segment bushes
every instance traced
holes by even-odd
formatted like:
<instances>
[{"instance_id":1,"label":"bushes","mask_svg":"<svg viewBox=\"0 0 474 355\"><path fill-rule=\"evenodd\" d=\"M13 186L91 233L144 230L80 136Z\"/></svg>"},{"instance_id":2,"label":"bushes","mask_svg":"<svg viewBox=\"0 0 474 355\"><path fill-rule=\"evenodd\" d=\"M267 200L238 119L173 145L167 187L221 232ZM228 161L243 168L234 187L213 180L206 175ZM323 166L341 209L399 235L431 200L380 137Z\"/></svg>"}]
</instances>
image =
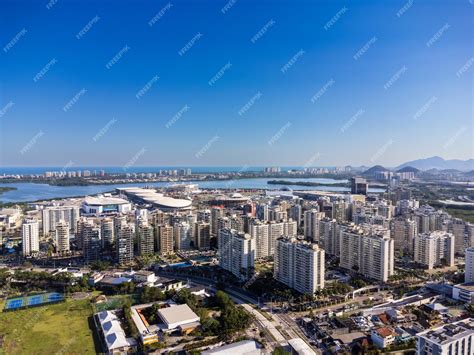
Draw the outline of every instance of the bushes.
<instances>
[{"instance_id":1,"label":"bushes","mask_svg":"<svg viewBox=\"0 0 474 355\"><path fill-rule=\"evenodd\" d=\"M140 295L140 299L141 303L148 303L156 301L162 301L166 299L165 294L159 289L155 287L152 287L144 286Z\"/></svg>"},{"instance_id":2,"label":"bushes","mask_svg":"<svg viewBox=\"0 0 474 355\"><path fill-rule=\"evenodd\" d=\"M131 304L129 299L125 300L122 309L125 321L125 332L132 337L136 338L139 335L138 330L135 325L132 319L131 314Z\"/></svg>"},{"instance_id":3,"label":"bushes","mask_svg":"<svg viewBox=\"0 0 474 355\"><path fill-rule=\"evenodd\" d=\"M220 323L221 337L225 338L229 338L233 333L243 330L250 326L253 319L252 316L241 307L235 305L234 303L227 294L219 290L216 294L216 301L221 309L221 314L218 319L219 323Z\"/></svg>"}]
</instances>

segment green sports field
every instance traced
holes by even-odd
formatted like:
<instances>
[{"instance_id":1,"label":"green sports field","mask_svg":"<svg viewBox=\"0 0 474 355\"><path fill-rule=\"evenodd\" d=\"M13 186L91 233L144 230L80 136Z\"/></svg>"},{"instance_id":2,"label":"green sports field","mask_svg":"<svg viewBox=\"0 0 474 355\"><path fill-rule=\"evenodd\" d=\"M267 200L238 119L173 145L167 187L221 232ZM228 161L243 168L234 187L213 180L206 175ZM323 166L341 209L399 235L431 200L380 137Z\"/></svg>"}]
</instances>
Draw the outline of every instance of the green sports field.
<instances>
[{"instance_id":1,"label":"green sports field","mask_svg":"<svg viewBox=\"0 0 474 355\"><path fill-rule=\"evenodd\" d=\"M95 354L93 325L90 325L90 318L93 313L89 300L67 300L66 302L50 305L15 311L0 313L0 354ZM3 305L0 306L3 310Z\"/></svg>"}]
</instances>

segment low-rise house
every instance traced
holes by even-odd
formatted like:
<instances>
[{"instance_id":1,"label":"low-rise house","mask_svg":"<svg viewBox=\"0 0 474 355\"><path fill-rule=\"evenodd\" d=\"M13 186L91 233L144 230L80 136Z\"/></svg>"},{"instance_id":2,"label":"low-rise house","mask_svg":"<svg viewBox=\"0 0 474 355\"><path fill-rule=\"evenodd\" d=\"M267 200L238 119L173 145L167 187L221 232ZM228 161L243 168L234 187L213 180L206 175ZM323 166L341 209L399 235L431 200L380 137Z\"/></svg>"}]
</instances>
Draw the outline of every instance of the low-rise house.
<instances>
[{"instance_id":1,"label":"low-rise house","mask_svg":"<svg viewBox=\"0 0 474 355\"><path fill-rule=\"evenodd\" d=\"M389 346L394 343L396 334L390 327L380 327L382 328L378 328L371 331L371 337L372 341L377 348L382 349L383 349Z\"/></svg>"},{"instance_id":2,"label":"low-rise house","mask_svg":"<svg viewBox=\"0 0 474 355\"><path fill-rule=\"evenodd\" d=\"M157 278L154 272L150 271L138 271L133 274L133 280L137 283L143 283L149 286L154 284L157 280Z\"/></svg>"},{"instance_id":3,"label":"low-rise house","mask_svg":"<svg viewBox=\"0 0 474 355\"><path fill-rule=\"evenodd\" d=\"M447 314L449 311L449 309L441 304L439 303L433 303L425 305L425 309L428 310L430 310L432 312L436 312L440 314Z\"/></svg>"},{"instance_id":4,"label":"low-rise house","mask_svg":"<svg viewBox=\"0 0 474 355\"><path fill-rule=\"evenodd\" d=\"M163 292L174 290L177 291L184 287L183 282L184 281L178 280L162 278L160 278L155 282L155 286L160 288Z\"/></svg>"},{"instance_id":5,"label":"low-rise house","mask_svg":"<svg viewBox=\"0 0 474 355\"><path fill-rule=\"evenodd\" d=\"M132 338L127 338L124 330L122 327L119 319L114 311L103 311L94 315L94 320L101 339L105 354L122 354L133 350L136 346L136 341Z\"/></svg>"},{"instance_id":6,"label":"low-rise house","mask_svg":"<svg viewBox=\"0 0 474 355\"><path fill-rule=\"evenodd\" d=\"M103 279L105 276L105 274L98 272L94 272L89 276L88 280L88 284L91 286L93 286Z\"/></svg>"},{"instance_id":7,"label":"low-rise house","mask_svg":"<svg viewBox=\"0 0 474 355\"><path fill-rule=\"evenodd\" d=\"M83 277L83 273L79 268L75 268L68 267L64 268L60 268L56 270L53 271L52 275L57 275L59 274L68 273L72 275L72 277L77 278L81 278Z\"/></svg>"}]
</instances>

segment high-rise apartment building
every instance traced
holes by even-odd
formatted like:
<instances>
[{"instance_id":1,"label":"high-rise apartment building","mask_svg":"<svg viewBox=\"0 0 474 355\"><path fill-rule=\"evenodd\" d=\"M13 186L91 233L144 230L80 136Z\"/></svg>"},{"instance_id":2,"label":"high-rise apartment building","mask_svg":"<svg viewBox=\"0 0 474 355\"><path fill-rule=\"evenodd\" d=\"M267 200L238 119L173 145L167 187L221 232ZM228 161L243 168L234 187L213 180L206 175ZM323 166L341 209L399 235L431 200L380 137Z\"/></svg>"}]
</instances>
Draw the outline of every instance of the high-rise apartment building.
<instances>
[{"instance_id":1,"label":"high-rise apartment building","mask_svg":"<svg viewBox=\"0 0 474 355\"><path fill-rule=\"evenodd\" d=\"M448 225L448 231L452 233L455 239L454 246L454 250L455 254L463 255L466 248L470 246L467 241L468 237L465 221L459 218L453 218Z\"/></svg>"},{"instance_id":2,"label":"high-rise apartment building","mask_svg":"<svg viewBox=\"0 0 474 355\"><path fill-rule=\"evenodd\" d=\"M259 220L254 220L250 223L249 230L249 234L255 239L256 245L256 258L258 259L265 258L269 256L269 224L263 222Z\"/></svg>"},{"instance_id":3,"label":"high-rise apartment building","mask_svg":"<svg viewBox=\"0 0 474 355\"><path fill-rule=\"evenodd\" d=\"M193 230L190 224L186 222L177 223L173 226L174 232L174 241L176 250L190 250L194 243Z\"/></svg>"},{"instance_id":4,"label":"high-rise apartment building","mask_svg":"<svg viewBox=\"0 0 474 355\"><path fill-rule=\"evenodd\" d=\"M346 269L355 271L369 278L384 282L394 273L394 243L390 236L390 231L383 227L370 225L353 225L340 230L340 266Z\"/></svg>"},{"instance_id":5,"label":"high-rise apartment building","mask_svg":"<svg viewBox=\"0 0 474 355\"><path fill-rule=\"evenodd\" d=\"M64 221L61 221L56 224L56 230L55 241L58 253L65 253L69 251L70 249L70 229L68 223Z\"/></svg>"},{"instance_id":6,"label":"high-rise apartment building","mask_svg":"<svg viewBox=\"0 0 474 355\"><path fill-rule=\"evenodd\" d=\"M339 248L340 230L340 226L335 219L331 219L326 217L320 221L320 231L319 229L320 237L320 242L319 240L320 247L324 249L326 253L330 255L339 256L340 251Z\"/></svg>"},{"instance_id":7,"label":"high-rise apartment building","mask_svg":"<svg viewBox=\"0 0 474 355\"><path fill-rule=\"evenodd\" d=\"M317 242L319 241L319 224L320 220L324 218L324 213L319 211L315 209L311 209L304 212L304 234L305 238Z\"/></svg>"},{"instance_id":8,"label":"high-rise apartment building","mask_svg":"<svg viewBox=\"0 0 474 355\"><path fill-rule=\"evenodd\" d=\"M210 247L210 231L211 227L210 223L206 222L199 222L195 224L196 233L195 231L195 247L199 249L200 250L208 250Z\"/></svg>"},{"instance_id":9,"label":"high-rise apartment building","mask_svg":"<svg viewBox=\"0 0 474 355\"><path fill-rule=\"evenodd\" d=\"M155 228L156 236L156 244L159 252L164 255L171 254L174 252L174 234L173 227L169 225L160 225Z\"/></svg>"},{"instance_id":10,"label":"high-rise apartment building","mask_svg":"<svg viewBox=\"0 0 474 355\"><path fill-rule=\"evenodd\" d=\"M470 247L465 250L465 282L468 283L473 283L474 281L474 247Z\"/></svg>"},{"instance_id":11,"label":"high-rise apartment building","mask_svg":"<svg viewBox=\"0 0 474 355\"><path fill-rule=\"evenodd\" d=\"M218 219L224 216L224 209L222 208L215 207L211 209L211 235L216 236L218 235Z\"/></svg>"},{"instance_id":12,"label":"high-rise apartment building","mask_svg":"<svg viewBox=\"0 0 474 355\"><path fill-rule=\"evenodd\" d=\"M151 255L154 253L154 238L153 227L146 222L142 221L138 224L137 230L138 248L138 252L140 256Z\"/></svg>"},{"instance_id":13,"label":"high-rise apartment building","mask_svg":"<svg viewBox=\"0 0 474 355\"><path fill-rule=\"evenodd\" d=\"M401 217L392 220L390 224L391 232L391 236L394 240L394 245L395 251L406 253L413 254L414 239L417 234L417 225L415 221Z\"/></svg>"},{"instance_id":14,"label":"high-rise apartment building","mask_svg":"<svg viewBox=\"0 0 474 355\"><path fill-rule=\"evenodd\" d=\"M39 226L38 221L34 220L24 220L22 227L22 248L24 256L29 256L35 252L39 252Z\"/></svg>"},{"instance_id":15,"label":"high-rise apartment building","mask_svg":"<svg viewBox=\"0 0 474 355\"><path fill-rule=\"evenodd\" d=\"M366 179L358 177L355 177L351 178L351 194L358 194L367 195L368 189L368 184L366 180Z\"/></svg>"},{"instance_id":16,"label":"high-rise apartment building","mask_svg":"<svg viewBox=\"0 0 474 355\"><path fill-rule=\"evenodd\" d=\"M82 240L83 254L84 260L86 264L100 259L101 247L101 231L99 226L97 226L90 220L86 219L80 222L80 228L81 234L80 239Z\"/></svg>"},{"instance_id":17,"label":"high-rise apartment building","mask_svg":"<svg viewBox=\"0 0 474 355\"><path fill-rule=\"evenodd\" d=\"M439 266L443 265L450 266L454 266L454 248L455 238L453 234L441 231L436 231L429 233L421 233L415 236L414 247L414 261L424 265L431 269L435 266Z\"/></svg>"},{"instance_id":18,"label":"high-rise apartment building","mask_svg":"<svg viewBox=\"0 0 474 355\"><path fill-rule=\"evenodd\" d=\"M116 254L117 258L117 262L122 265L128 264L132 261L134 256L133 249L133 245L134 229L132 225L128 224L123 224L118 227L118 232L116 238L116 244L117 252Z\"/></svg>"},{"instance_id":19,"label":"high-rise apartment building","mask_svg":"<svg viewBox=\"0 0 474 355\"><path fill-rule=\"evenodd\" d=\"M302 217L302 209L301 205L297 204L292 206L291 206L289 210L289 216L292 220L296 222L298 229L301 225Z\"/></svg>"},{"instance_id":20,"label":"high-rise apartment building","mask_svg":"<svg viewBox=\"0 0 474 355\"><path fill-rule=\"evenodd\" d=\"M474 326L472 317L452 323L444 324L439 327L421 332L416 335L417 355L452 355L456 354L463 355L469 355L474 354Z\"/></svg>"},{"instance_id":21,"label":"high-rise apartment building","mask_svg":"<svg viewBox=\"0 0 474 355\"><path fill-rule=\"evenodd\" d=\"M101 235L102 247L105 249L109 249L113 244L115 240L115 229L114 220L110 218L104 218L100 220L101 231Z\"/></svg>"},{"instance_id":22,"label":"high-rise apartment building","mask_svg":"<svg viewBox=\"0 0 474 355\"><path fill-rule=\"evenodd\" d=\"M324 250L319 248L317 244L309 242L297 240L296 238L284 238L278 239L275 253L274 272L274 278L280 282L304 294L308 294L312 295L317 290L324 288L325 260L325 255Z\"/></svg>"},{"instance_id":23,"label":"high-rise apartment building","mask_svg":"<svg viewBox=\"0 0 474 355\"><path fill-rule=\"evenodd\" d=\"M255 239L248 234L231 229L220 229L218 237L218 246L219 266L235 275L239 279L244 280L248 279L253 275L255 262L256 248L256 244Z\"/></svg>"},{"instance_id":24,"label":"high-rise apartment building","mask_svg":"<svg viewBox=\"0 0 474 355\"><path fill-rule=\"evenodd\" d=\"M51 232L55 232L56 226L60 221L64 221L68 223L69 227L72 228L72 232L76 232L77 222L80 216L80 206L51 206L49 207L45 207L42 211L42 221L43 235L48 236Z\"/></svg>"}]
</instances>

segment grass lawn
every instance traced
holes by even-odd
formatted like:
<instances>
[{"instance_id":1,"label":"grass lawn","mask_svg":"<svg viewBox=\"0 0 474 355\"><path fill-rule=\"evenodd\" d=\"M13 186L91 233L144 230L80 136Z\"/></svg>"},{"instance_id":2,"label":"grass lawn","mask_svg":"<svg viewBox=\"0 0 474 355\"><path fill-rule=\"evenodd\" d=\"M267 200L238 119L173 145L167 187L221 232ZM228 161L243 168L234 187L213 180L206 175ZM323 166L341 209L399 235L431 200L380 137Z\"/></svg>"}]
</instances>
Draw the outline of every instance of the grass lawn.
<instances>
[{"instance_id":1,"label":"grass lawn","mask_svg":"<svg viewBox=\"0 0 474 355\"><path fill-rule=\"evenodd\" d=\"M452 208L447 208L447 212L453 216L454 217L460 218L464 220L469 222L474 223L474 210L470 209Z\"/></svg>"},{"instance_id":2,"label":"grass lawn","mask_svg":"<svg viewBox=\"0 0 474 355\"><path fill-rule=\"evenodd\" d=\"M15 311L0 313L0 353L7 354L96 354L93 335L93 326L91 322L92 309L89 300L67 300L66 302L50 305Z\"/></svg>"}]
</instances>

